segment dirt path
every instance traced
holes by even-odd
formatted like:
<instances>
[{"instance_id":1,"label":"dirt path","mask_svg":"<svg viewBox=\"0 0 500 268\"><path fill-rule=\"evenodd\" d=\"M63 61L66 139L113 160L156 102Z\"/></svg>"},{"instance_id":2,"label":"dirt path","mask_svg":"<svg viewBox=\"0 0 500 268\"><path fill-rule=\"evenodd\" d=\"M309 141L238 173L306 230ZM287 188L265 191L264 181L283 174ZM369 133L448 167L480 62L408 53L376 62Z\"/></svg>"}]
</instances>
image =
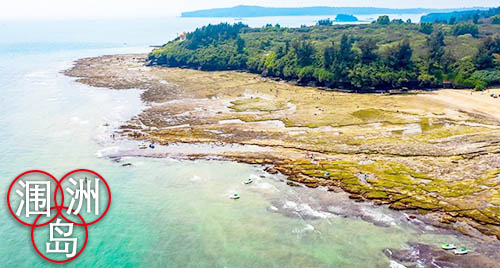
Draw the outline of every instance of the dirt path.
<instances>
[{"instance_id":1,"label":"dirt path","mask_svg":"<svg viewBox=\"0 0 500 268\"><path fill-rule=\"evenodd\" d=\"M500 89L492 89L482 92L477 92L469 90L455 90L447 89L445 90L441 90L427 94L420 95L421 97L430 99L453 108L465 111L471 113L478 113L495 119L500 121L500 98L494 98L489 95L493 94L497 95L500 94Z\"/></svg>"}]
</instances>

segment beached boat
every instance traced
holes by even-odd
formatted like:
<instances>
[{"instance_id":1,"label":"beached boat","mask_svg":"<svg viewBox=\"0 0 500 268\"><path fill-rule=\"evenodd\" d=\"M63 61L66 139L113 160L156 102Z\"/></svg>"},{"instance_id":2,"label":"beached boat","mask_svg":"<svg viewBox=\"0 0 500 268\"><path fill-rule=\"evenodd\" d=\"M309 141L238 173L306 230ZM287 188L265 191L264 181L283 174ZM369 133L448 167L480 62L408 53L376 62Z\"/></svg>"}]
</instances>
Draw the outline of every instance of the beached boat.
<instances>
[{"instance_id":1,"label":"beached boat","mask_svg":"<svg viewBox=\"0 0 500 268\"><path fill-rule=\"evenodd\" d=\"M453 244L449 244L447 243L442 245L442 249L449 250L456 249L456 246Z\"/></svg>"},{"instance_id":2,"label":"beached boat","mask_svg":"<svg viewBox=\"0 0 500 268\"><path fill-rule=\"evenodd\" d=\"M468 253L468 250L466 248L462 248L460 249L456 249L452 252L456 255L463 255Z\"/></svg>"}]
</instances>

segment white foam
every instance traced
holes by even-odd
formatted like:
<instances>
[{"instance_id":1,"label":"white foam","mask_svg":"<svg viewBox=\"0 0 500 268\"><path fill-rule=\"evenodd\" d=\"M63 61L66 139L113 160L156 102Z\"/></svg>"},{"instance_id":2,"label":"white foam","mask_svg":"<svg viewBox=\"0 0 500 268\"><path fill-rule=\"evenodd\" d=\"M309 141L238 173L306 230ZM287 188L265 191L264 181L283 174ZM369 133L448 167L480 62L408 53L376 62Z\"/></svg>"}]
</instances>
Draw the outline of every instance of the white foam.
<instances>
[{"instance_id":1,"label":"white foam","mask_svg":"<svg viewBox=\"0 0 500 268\"><path fill-rule=\"evenodd\" d=\"M197 182L202 180L202 178L196 175L193 175L190 179L191 182Z\"/></svg>"},{"instance_id":2,"label":"white foam","mask_svg":"<svg viewBox=\"0 0 500 268\"><path fill-rule=\"evenodd\" d=\"M97 151L95 154L96 156L100 158L105 156L119 153L121 149L120 148L119 146L109 146L111 147L106 147L102 149Z\"/></svg>"},{"instance_id":3,"label":"white foam","mask_svg":"<svg viewBox=\"0 0 500 268\"><path fill-rule=\"evenodd\" d=\"M390 266L388 267L393 268L405 268L407 267L403 265L399 263L398 263L395 261L391 260L390 262Z\"/></svg>"},{"instance_id":4,"label":"white foam","mask_svg":"<svg viewBox=\"0 0 500 268\"><path fill-rule=\"evenodd\" d=\"M392 225L396 225L396 220L393 218L375 208L361 208L361 212L362 211L364 215L370 216L374 221L381 222Z\"/></svg>"},{"instance_id":5,"label":"white foam","mask_svg":"<svg viewBox=\"0 0 500 268\"><path fill-rule=\"evenodd\" d=\"M289 209L293 210L301 215L305 216L309 216L319 218L328 218L333 216L329 213L321 211L315 210L308 204L304 203L298 204L292 201L287 200L284 205L283 208L285 209Z\"/></svg>"},{"instance_id":6,"label":"white foam","mask_svg":"<svg viewBox=\"0 0 500 268\"><path fill-rule=\"evenodd\" d=\"M278 208L274 206L270 206L269 209L273 211L278 211Z\"/></svg>"},{"instance_id":7,"label":"white foam","mask_svg":"<svg viewBox=\"0 0 500 268\"><path fill-rule=\"evenodd\" d=\"M252 187L255 188L257 188L263 190L267 190L273 192L279 192L278 188L277 188L273 185L269 183L265 182L256 182L258 183L254 183Z\"/></svg>"}]
</instances>

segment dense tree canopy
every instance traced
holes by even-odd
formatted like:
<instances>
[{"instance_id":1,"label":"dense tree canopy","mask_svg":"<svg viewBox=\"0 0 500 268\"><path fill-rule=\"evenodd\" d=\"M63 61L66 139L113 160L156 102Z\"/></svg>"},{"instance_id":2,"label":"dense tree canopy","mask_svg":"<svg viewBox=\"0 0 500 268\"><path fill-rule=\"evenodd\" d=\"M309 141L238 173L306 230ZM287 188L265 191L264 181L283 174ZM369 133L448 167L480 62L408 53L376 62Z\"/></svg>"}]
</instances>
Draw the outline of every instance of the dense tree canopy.
<instances>
[{"instance_id":1,"label":"dense tree canopy","mask_svg":"<svg viewBox=\"0 0 500 268\"><path fill-rule=\"evenodd\" d=\"M381 16L375 23L367 25L333 25L329 19L319 21L317 26L290 28L268 25L261 28L252 28L240 23L232 25L228 24L208 25L187 34L185 41L178 38L153 51L149 57L151 64L212 70L244 70L287 80L294 80L301 84L308 84L329 87L345 88L362 91L385 90L395 88L441 87L446 80L456 87L475 87L479 89L500 83L500 25L489 23L474 24L469 22L452 25L426 23L414 24L410 22L396 21L391 22L387 16Z\"/></svg>"}]
</instances>

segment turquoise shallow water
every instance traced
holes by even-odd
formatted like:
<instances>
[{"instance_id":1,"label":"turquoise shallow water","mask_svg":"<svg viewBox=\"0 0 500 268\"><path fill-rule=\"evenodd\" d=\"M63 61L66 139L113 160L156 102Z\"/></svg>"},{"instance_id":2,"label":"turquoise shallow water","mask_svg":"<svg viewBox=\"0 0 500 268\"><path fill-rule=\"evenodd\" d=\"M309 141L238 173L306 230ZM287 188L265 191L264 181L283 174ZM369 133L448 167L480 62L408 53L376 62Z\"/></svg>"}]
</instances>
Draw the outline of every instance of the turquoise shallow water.
<instances>
[{"instance_id":1,"label":"turquoise shallow water","mask_svg":"<svg viewBox=\"0 0 500 268\"><path fill-rule=\"evenodd\" d=\"M83 254L66 266L89 267L342 267L388 267L389 262L381 251L388 247L402 248L408 241L432 242L457 241L455 236L426 233L400 222L396 215L382 208L372 210L366 205L367 212L386 221L388 227L381 227L355 217L342 217L316 209L313 204L334 194L307 189L287 187L278 177L265 174L259 166L217 161L181 161L170 159L128 158L123 160L134 164L130 167L122 167L120 163L98 157L100 151L115 146L108 136L115 127L142 109L138 90L116 91L85 86L61 74L77 58L106 54L148 51L146 46L134 47L105 41L96 43L71 42L6 44L0 44L0 150L0 195L5 196L10 182L18 174L29 169L44 169L59 178L67 172L79 168L88 168L97 171L107 179L113 194L113 201L108 215L99 223L89 228L89 242ZM51 265L36 254L29 239L29 229L14 221L3 202L0 206L0 263L5 267L43 267ZM227 195L236 191L243 197L236 201L227 199ZM241 182L252 175L256 182L246 187ZM346 208L333 206L327 210L338 211Z\"/></svg>"}]
</instances>

